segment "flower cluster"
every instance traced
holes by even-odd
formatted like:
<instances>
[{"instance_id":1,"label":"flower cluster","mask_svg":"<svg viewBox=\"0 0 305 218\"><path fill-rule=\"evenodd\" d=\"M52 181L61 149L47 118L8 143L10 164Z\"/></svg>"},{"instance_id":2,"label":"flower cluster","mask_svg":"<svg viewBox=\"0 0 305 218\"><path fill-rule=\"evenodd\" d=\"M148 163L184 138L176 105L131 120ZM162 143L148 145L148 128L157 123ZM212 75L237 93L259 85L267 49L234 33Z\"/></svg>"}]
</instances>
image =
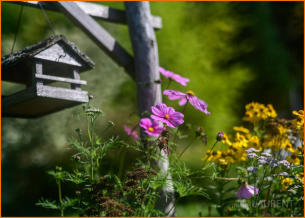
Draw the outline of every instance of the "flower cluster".
<instances>
[{"instance_id":1,"label":"flower cluster","mask_svg":"<svg viewBox=\"0 0 305 218\"><path fill-rule=\"evenodd\" d=\"M271 104L269 104L266 106L262 104L255 102L249 103L251 104L246 105L246 110L245 115L243 118L244 121L248 121L252 123L255 123L261 120L265 120L268 118L273 118L277 117L277 113L276 112Z\"/></svg>"},{"instance_id":2,"label":"flower cluster","mask_svg":"<svg viewBox=\"0 0 305 218\"><path fill-rule=\"evenodd\" d=\"M218 151L212 151L208 150L205 157L201 159L209 161L222 165L226 165L230 163L245 161L252 158L257 154L253 153L249 153L245 152L250 148L256 149L261 152L267 149L271 149L277 153L283 150L289 153L285 158L291 163L298 166L300 163L299 155L303 153L303 146L294 147L295 140L295 136L298 132L300 138L302 139L301 135L299 131L304 131L303 123L304 125L304 120L303 111L295 112L292 113L297 116L297 119L291 121L283 119L275 118L277 114L272 105L265 105L253 102L246 106L246 111L243 119L253 124L253 130L249 129L242 126L238 126L233 128L235 132L230 138L227 134L224 134L223 144L227 145L227 149L223 149ZM261 120L264 120L263 126L257 122Z\"/></svg>"},{"instance_id":3,"label":"flower cluster","mask_svg":"<svg viewBox=\"0 0 305 218\"><path fill-rule=\"evenodd\" d=\"M167 127L176 128L180 125L184 123L184 114L180 112L176 112L173 107L169 107L162 103L160 103L151 107L151 113L150 118L142 118L140 121L139 126L144 129L144 132L148 135L155 137L158 137ZM211 114L207 110L207 105L205 102L194 95L194 92L190 91L183 93L179 91L173 90L166 90L162 93L165 95L171 100L179 100L180 107L189 103L196 109L206 114ZM159 67L159 71L163 76L184 86L186 86L186 83L190 80L172 72L168 71L161 67ZM132 135L135 140L140 140L134 128L131 130L126 124L124 128L128 135Z\"/></svg>"},{"instance_id":4,"label":"flower cluster","mask_svg":"<svg viewBox=\"0 0 305 218\"><path fill-rule=\"evenodd\" d=\"M222 143L227 145L228 149L215 151L207 150L206 156L201 159L209 161L214 162L221 165L226 165L230 163L245 161L247 160L247 155L246 150L249 148L254 148L260 150L262 150L260 139L255 135L250 134L250 130L244 127L240 126L241 127L234 127L235 132L234 137L231 141L227 134L223 134L223 138L221 141Z\"/></svg>"},{"instance_id":5,"label":"flower cluster","mask_svg":"<svg viewBox=\"0 0 305 218\"><path fill-rule=\"evenodd\" d=\"M240 187L237 191L236 196L239 199L251 199L250 214L257 215L259 210L263 215L267 210L259 204L260 199L275 200L290 199L299 196L303 196L304 176L304 143L303 139L304 129L304 111L292 111L296 118L291 120L277 118L277 114L272 105L266 105L252 102L246 106L246 111L243 120L248 123L243 126L236 126L232 135L222 134L218 134L216 144L220 140L225 146L221 149L217 150L213 150L214 146L206 151L206 155L202 159L208 166L217 165L215 174L226 175L227 172L237 172L239 178L231 178L215 177L223 180L232 181L242 181ZM299 205L303 205L302 201Z\"/></svg>"},{"instance_id":6,"label":"flower cluster","mask_svg":"<svg viewBox=\"0 0 305 218\"><path fill-rule=\"evenodd\" d=\"M298 134L301 139L304 139L304 111L302 110L298 110L300 111L293 111L293 115L297 116L296 117L296 119L292 120L292 124L297 131Z\"/></svg>"},{"instance_id":7,"label":"flower cluster","mask_svg":"<svg viewBox=\"0 0 305 218\"><path fill-rule=\"evenodd\" d=\"M184 122L184 119L183 121L184 116L182 113L178 112L175 111L174 108L166 106L166 105L161 103L159 104L151 107L152 113L153 114L149 117L152 119L146 118L142 118L140 122L140 127L144 128L144 132L151 136L158 137L165 129L164 125L169 127L176 128Z\"/></svg>"}]
</instances>

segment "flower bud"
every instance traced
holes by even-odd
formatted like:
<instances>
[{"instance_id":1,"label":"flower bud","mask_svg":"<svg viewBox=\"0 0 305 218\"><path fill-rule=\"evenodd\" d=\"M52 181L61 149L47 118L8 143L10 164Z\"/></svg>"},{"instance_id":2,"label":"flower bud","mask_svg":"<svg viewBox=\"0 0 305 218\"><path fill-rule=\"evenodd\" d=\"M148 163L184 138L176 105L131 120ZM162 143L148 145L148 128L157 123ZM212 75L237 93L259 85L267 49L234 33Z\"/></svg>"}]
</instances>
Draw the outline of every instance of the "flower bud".
<instances>
[{"instance_id":1,"label":"flower bud","mask_svg":"<svg viewBox=\"0 0 305 218\"><path fill-rule=\"evenodd\" d=\"M219 132L217 135L216 139L217 141L221 141L224 137L224 132Z\"/></svg>"},{"instance_id":2,"label":"flower bud","mask_svg":"<svg viewBox=\"0 0 305 218\"><path fill-rule=\"evenodd\" d=\"M239 189L237 193L237 198L244 199L248 199L255 195L257 195L259 191L259 189L247 184L243 182L243 183Z\"/></svg>"}]
</instances>

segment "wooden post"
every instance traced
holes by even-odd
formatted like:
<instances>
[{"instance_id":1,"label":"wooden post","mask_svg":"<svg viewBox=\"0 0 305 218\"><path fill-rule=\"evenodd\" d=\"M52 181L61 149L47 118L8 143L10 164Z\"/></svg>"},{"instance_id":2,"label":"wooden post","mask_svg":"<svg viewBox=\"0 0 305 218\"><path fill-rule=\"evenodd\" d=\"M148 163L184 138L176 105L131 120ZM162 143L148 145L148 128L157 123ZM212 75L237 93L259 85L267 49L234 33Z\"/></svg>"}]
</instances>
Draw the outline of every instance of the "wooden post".
<instances>
[{"instance_id":1,"label":"wooden post","mask_svg":"<svg viewBox=\"0 0 305 218\"><path fill-rule=\"evenodd\" d=\"M152 24L152 15L151 17L149 2L125 2L126 16L134 54L135 77L137 85L137 89L138 107L141 118L145 112L150 111L152 106L162 102L161 88L160 84L155 82L161 78L158 69L159 64L158 61L158 51L155 33ZM168 176L168 183L162 188L161 198L158 202L157 208L163 211L168 216L174 216L175 212L174 205L174 198L173 185L171 181L171 176L167 173L168 167L168 159L166 154L162 153L163 158L158 164L159 167L162 174Z\"/></svg>"},{"instance_id":2,"label":"wooden post","mask_svg":"<svg viewBox=\"0 0 305 218\"><path fill-rule=\"evenodd\" d=\"M77 69L73 69L72 72L72 78L78 80L80 80L80 75L78 70ZM81 87L80 84L71 84L71 88L77 90L81 91Z\"/></svg>"},{"instance_id":3,"label":"wooden post","mask_svg":"<svg viewBox=\"0 0 305 218\"><path fill-rule=\"evenodd\" d=\"M32 77L31 86L38 86L36 87L40 86L40 87L44 85L44 82L42 81L43 80L37 79L35 75L37 74L38 75L43 75L43 63L40 61L36 60L33 66L32 73Z\"/></svg>"}]
</instances>

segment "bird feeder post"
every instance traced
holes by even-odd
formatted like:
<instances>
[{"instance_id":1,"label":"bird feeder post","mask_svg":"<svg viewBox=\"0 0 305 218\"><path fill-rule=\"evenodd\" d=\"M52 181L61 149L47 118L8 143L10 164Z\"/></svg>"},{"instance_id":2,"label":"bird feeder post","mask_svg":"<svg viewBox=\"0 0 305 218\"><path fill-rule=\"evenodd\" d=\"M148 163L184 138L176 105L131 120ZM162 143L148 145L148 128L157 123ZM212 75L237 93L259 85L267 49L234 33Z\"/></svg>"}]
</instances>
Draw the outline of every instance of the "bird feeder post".
<instances>
[{"instance_id":1,"label":"bird feeder post","mask_svg":"<svg viewBox=\"0 0 305 218\"><path fill-rule=\"evenodd\" d=\"M43 73L43 65L42 61L38 60L34 60L33 68L32 73L32 81L30 82L30 86L43 86L43 81L41 80L37 80L36 75L37 74L42 75Z\"/></svg>"},{"instance_id":2,"label":"bird feeder post","mask_svg":"<svg viewBox=\"0 0 305 218\"><path fill-rule=\"evenodd\" d=\"M72 78L75 79L80 80L80 75L78 70L77 69L73 69L72 72ZM71 89L77 90L81 90L81 85L79 84L71 84Z\"/></svg>"},{"instance_id":3,"label":"bird feeder post","mask_svg":"<svg viewBox=\"0 0 305 218\"><path fill-rule=\"evenodd\" d=\"M158 69L159 65L158 60L158 51L156 38L152 23L152 17L150 10L149 2L125 2L126 16L134 54L135 78L137 86L138 105L140 116L151 110L151 106L155 105L162 102L161 87L160 83L155 82L160 80L160 75ZM163 211L166 216L174 216L175 212L174 205L174 198L173 185L171 180L171 176L168 172L168 168L169 164L167 156L162 150L161 153L162 157L158 164L159 168L162 175L166 176L166 184L162 189L160 198L157 203L157 208ZM143 136L143 132L141 132L141 136Z\"/></svg>"}]
</instances>

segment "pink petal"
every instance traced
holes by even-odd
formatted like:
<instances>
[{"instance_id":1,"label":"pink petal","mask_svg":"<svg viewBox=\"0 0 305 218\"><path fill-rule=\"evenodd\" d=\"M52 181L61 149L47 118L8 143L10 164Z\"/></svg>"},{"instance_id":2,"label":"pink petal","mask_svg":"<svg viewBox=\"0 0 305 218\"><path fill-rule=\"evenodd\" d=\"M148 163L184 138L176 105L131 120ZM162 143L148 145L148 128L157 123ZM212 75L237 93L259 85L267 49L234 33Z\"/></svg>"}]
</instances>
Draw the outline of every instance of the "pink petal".
<instances>
[{"instance_id":1,"label":"pink petal","mask_svg":"<svg viewBox=\"0 0 305 218\"><path fill-rule=\"evenodd\" d=\"M139 125L141 125L139 126L145 129L148 129L152 124L151 120L148 118L142 118Z\"/></svg>"},{"instance_id":2,"label":"pink petal","mask_svg":"<svg viewBox=\"0 0 305 218\"><path fill-rule=\"evenodd\" d=\"M182 98L180 97L184 97L188 94L183 93L179 91L173 90L164 90L163 94L168 96L169 97L177 97L177 99ZM174 98L173 100L175 100Z\"/></svg>"},{"instance_id":3,"label":"pink petal","mask_svg":"<svg viewBox=\"0 0 305 218\"><path fill-rule=\"evenodd\" d=\"M171 78L172 77L174 73L166 70L164 68L160 67L159 66L159 71L163 76L167 78Z\"/></svg>"},{"instance_id":4,"label":"pink petal","mask_svg":"<svg viewBox=\"0 0 305 218\"><path fill-rule=\"evenodd\" d=\"M182 125L180 124L184 123L184 119L183 121L184 116L183 114L179 112L175 112L171 117L170 122L174 124L175 126Z\"/></svg>"},{"instance_id":5,"label":"pink petal","mask_svg":"<svg viewBox=\"0 0 305 218\"><path fill-rule=\"evenodd\" d=\"M207 114L209 114L211 113L207 111L207 104L203 101L199 99L195 96L191 96L189 97L188 97L190 104L191 104L197 109Z\"/></svg>"},{"instance_id":6,"label":"pink petal","mask_svg":"<svg viewBox=\"0 0 305 218\"><path fill-rule=\"evenodd\" d=\"M134 139L138 141L139 140L139 136L138 136L136 131L134 131L130 134L132 135Z\"/></svg>"},{"instance_id":7,"label":"pink petal","mask_svg":"<svg viewBox=\"0 0 305 218\"><path fill-rule=\"evenodd\" d=\"M151 109L153 114L157 115L155 116L163 117L164 116L164 112L160 110L160 107L154 106L152 106Z\"/></svg>"},{"instance_id":8,"label":"pink petal","mask_svg":"<svg viewBox=\"0 0 305 218\"><path fill-rule=\"evenodd\" d=\"M243 199L248 199L252 197L254 195L258 194L259 189L257 188L255 188L255 194L254 191L254 187L249 185L242 185L238 191L237 193L237 197Z\"/></svg>"},{"instance_id":9,"label":"pink petal","mask_svg":"<svg viewBox=\"0 0 305 218\"><path fill-rule=\"evenodd\" d=\"M162 117L157 116L153 115L151 115L151 118L156 121L160 121L164 123L167 123L168 121L168 120Z\"/></svg>"},{"instance_id":10,"label":"pink petal","mask_svg":"<svg viewBox=\"0 0 305 218\"><path fill-rule=\"evenodd\" d=\"M172 114L176 112L175 111L174 108L171 107L167 107L165 111L167 112L165 113L169 115L169 116L170 118Z\"/></svg>"},{"instance_id":11,"label":"pink petal","mask_svg":"<svg viewBox=\"0 0 305 218\"><path fill-rule=\"evenodd\" d=\"M189 80L188 78L185 78L177 74L174 74L172 78L174 80L180 84L184 86L186 86L186 83L190 81Z\"/></svg>"},{"instance_id":12,"label":"pink petal","mask_svg":"<svg viewBox=\"0 0 305 218\"><path fill-rule=\"evenodd\" d=\"M126 125L122 126L124 127L124 129L129 136L131 132L131 129Z\"/></svg>"},{"instance_id":13,"label":"pink petal","mask_svg":"<svg viewBox=\"0 0 305 218\"><path fill-rule=\"evenodd\" d=\"M181 106L185 105L187 103L187 99L185 96L183 99L182 97L178 104Z\"/></svg>"}]
</instances>

